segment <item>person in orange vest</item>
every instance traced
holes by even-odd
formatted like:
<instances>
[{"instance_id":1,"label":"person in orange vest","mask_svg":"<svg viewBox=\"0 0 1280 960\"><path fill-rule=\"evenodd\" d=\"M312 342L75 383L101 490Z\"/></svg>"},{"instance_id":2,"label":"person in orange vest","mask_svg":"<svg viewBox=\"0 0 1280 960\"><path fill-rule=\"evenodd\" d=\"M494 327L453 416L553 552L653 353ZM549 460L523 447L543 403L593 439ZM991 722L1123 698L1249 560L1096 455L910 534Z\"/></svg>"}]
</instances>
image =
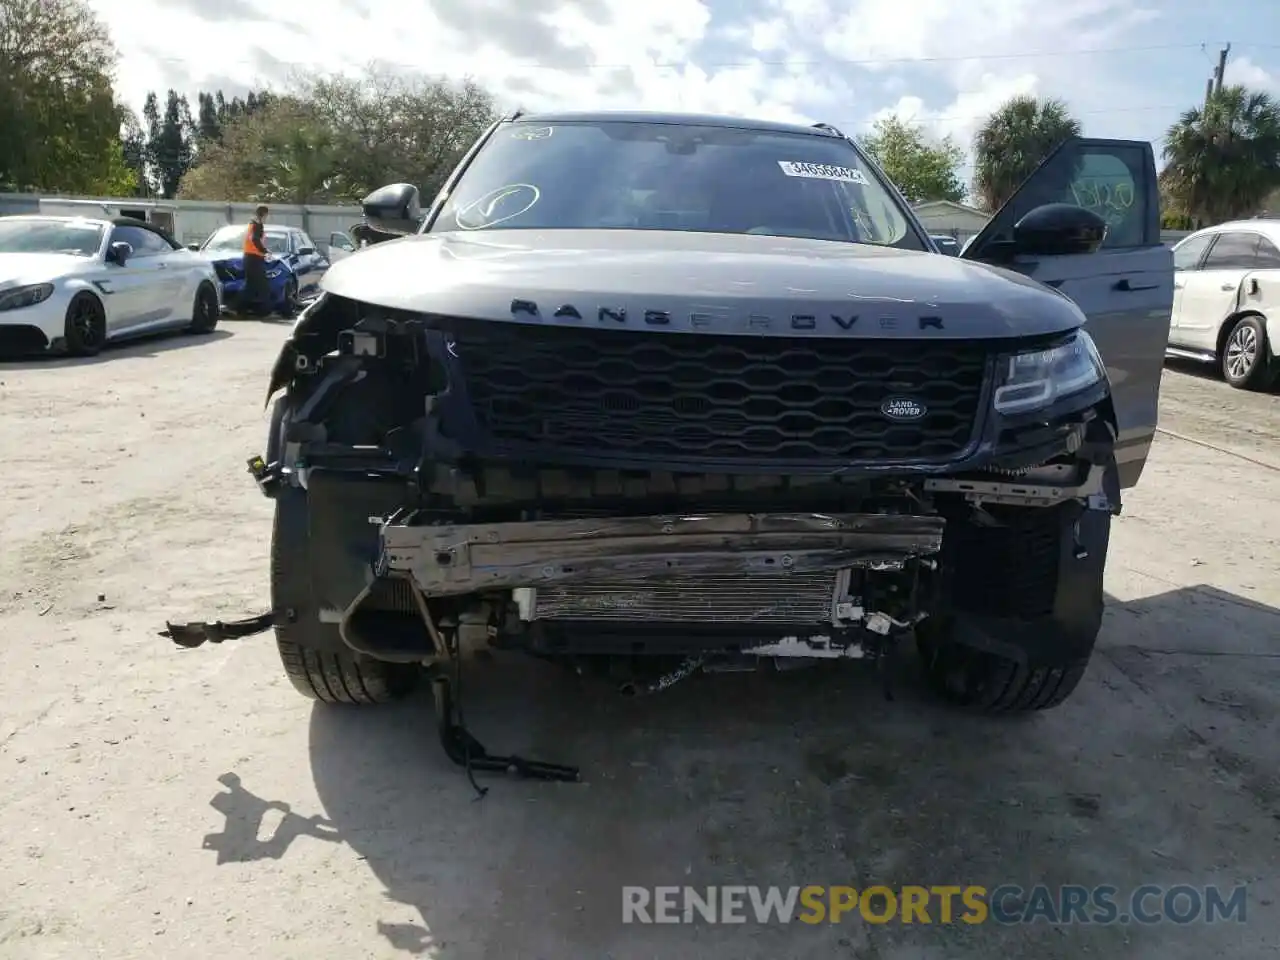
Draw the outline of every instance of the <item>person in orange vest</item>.
<instances>
[{"instance_id":1,"label":"person in orange vest","mask_svg":"<svg viewBox=\"0 0 1280 960\"><path fill-rule=\"evenodd\" d=\"M243 246L243 262L245 277L242 307L244 313L265 316L271 312L270 295L265 261L270 254L264 243L264 225L269 211L267 205L259 205L246 230Z\"/></svg>"}]
</instances>

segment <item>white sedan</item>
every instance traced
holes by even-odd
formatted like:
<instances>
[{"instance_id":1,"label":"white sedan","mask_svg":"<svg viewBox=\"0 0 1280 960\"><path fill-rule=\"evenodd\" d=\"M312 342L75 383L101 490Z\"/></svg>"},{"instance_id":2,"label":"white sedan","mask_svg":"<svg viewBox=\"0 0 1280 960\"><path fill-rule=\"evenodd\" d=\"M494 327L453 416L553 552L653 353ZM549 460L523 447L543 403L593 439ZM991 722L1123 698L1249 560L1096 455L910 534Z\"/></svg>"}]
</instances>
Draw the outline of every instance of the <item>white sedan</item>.
<instances>
[{"instance_id":1,"label":"white sedan","mask_svg":"<svg viewBox=\"0 0 1280 960\"><path fill-rule=\"evenodd\" d=\"M177 329L206 334L214 330L220 315L220 292L213 266L201 257L186 250L161 231L141 221L125 218L89 218L26 215L0 217L0 354L52 352L93 356L109 341Z\"/></svg>"},{"instance_id":2,"label":"white sedan","mask_svg":"<svg viewBox=\"0 0 1280 960\"><path fill-rule=\"evenodd\" d=\"M1280 229L1280 221L1248 220L1221 224L1192 233L1174 246L1175 292L1167 355L1217 364L1229 385L1244 389L1264 389L1280 376Z\"/></svg>"}]
</instances>

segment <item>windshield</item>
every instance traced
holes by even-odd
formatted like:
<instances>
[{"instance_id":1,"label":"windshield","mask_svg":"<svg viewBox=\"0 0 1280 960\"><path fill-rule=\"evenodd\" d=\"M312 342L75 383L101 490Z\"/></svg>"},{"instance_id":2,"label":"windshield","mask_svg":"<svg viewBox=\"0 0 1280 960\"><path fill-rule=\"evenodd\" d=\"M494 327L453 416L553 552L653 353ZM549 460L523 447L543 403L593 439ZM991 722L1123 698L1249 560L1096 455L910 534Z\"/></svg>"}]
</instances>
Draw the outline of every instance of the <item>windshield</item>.
<instances>
[{"instance_id":1,"label":"windshield","mask_svg":"<svg viewBox=\"0 0 1280 960\"><path fill-rule=\"evenodd\" d=\"M247 226L230 225L217 230L206 242L203 249L208 250L226 250L242 252ZM289 240L287 232L273 232L268 229L264 235L264 244L272 254L287 254L289 250Z\"/></svg>"},{"instance_id":2,"label":"windshield","mask_svg":"<svg viewBox=\"0 0 1280 960\"><path fill-rule=\"evenodd\" d=\"M51 220L0 219L0 253L63 253L86 257L96 256L100 250L103 237L103 227L99 224L87 222Z\"/></svg>"},{"instance_id":3,"label":"windshield","mask_svg":"<svg viewBox=\"0 0 1280 960\"><path fill-rule=\"evenodd\" d=\"M837 137L707 126L609 121L556 124L518 123L501 126L467 169L433 226L432 231L503 229L637 229L754 234L865 243L926 249L899 206L848 142Z\"/></svg>"}]
</instances>

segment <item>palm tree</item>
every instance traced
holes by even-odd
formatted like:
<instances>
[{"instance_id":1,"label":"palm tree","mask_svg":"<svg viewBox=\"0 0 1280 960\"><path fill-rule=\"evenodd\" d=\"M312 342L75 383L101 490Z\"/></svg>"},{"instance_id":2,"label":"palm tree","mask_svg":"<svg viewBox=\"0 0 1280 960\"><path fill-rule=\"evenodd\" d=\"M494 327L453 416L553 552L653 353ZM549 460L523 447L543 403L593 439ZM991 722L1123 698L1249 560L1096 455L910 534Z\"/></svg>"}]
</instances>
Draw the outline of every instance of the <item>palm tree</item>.
<instances>
[{"instance_id":1,"label":"palm tree","mask_svg":"<svg viewBox=\"0 0 1280 960\"><path fill-rule=\"evenodd\" d=\"M1161 176L1178 205L1203 225L1256 214L1271 192L1280 186L1280 107L1270 95L1237 85L1226 87L1210 96L1204 107L1189 108L1168 130L1163 156L1167 164Z\"/></svg>"},{"instance_id":2,"label":"palm tree","mask_svg":"<svg viewBox=\"0 0 1280 960\"><path fill-rule=\"evenodd\" d=\"M1031 95L1019 95L1008 100L989 117L974 138L975 165L974 194L990 212L1001 207L1051 151L1064 141L1081 133L1081 123L1071 116L1065 103L1058 99L1039 100Z\"/></svg>"}]
</instances>

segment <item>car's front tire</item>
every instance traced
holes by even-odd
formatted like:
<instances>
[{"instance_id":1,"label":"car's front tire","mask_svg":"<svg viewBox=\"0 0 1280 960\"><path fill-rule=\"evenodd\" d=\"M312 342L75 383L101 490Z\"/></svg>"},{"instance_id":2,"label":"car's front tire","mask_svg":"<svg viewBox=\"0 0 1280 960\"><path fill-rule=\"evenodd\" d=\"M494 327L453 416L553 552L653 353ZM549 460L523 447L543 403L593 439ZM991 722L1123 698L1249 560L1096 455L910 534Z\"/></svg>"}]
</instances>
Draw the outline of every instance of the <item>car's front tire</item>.
<instances>
[{"instance_id":1,"label":"car's front tire","mask_svg":"<svg viewBox=\"0 0 1280 960\"><path fill-rule=\"evenodd\" d=\"M286 675L296 690L307 698L330 704L378 704L396 701L412 692L422 672L416 665L390 663L358 656L343 644L335 624L321 622L311 593L307 503L305 491L288 487L276 498L271 547L271 593L273 610L286 612L287 625L275 627L278 651Z\"/></svg>"},{"instance_id":2,"label":"car's front tire","mask_svg":"<svg viewBox=\"0 0 1280 960\"><path fill-rule=\"evenodd\" d=\"M1111 511L1065 504L1055 508L987 508L997 523L990 526L952 522L944 539L940 568L945 599L940 613L916 624L916 639L928 687L945 701L972 711L991 714L1025 713L1058 707L1074 693L1085 674L1102 627L1105 604L1104 580L1112 520ZM1114 474L1104 487L1114 486Z\"/></svg>"},{"instance_id":3,"label":"car's front tire","mask_svg":"<svg viewBox=\"0 0 1280 960\"><path fill-rule=\"evenodd\" d=\"M196 334L207 334L215 331L220 315L220 306L217 291L211 283L203 281L198 288L193 305L192 319L188 328L189 332Z\"/></svg>"},{"instance_id":4,"label":"car's front tire","mask_svg":"<svg viewBox=\"0 0 1280 960\"><path fill-rule=\"evenodd\" d=\"M1011 658L956 642L952 633L954 626L950 621L929 619L918 625L916 639L927 683L932 692L947 702L971 711L993 714L1021 713L1050 709L1063 703L1074 691L1084 676L1089 657L1061 664L1031 666Z\"/></svg>"},{"instance_id":5,"label":"car's front tire","mask_svg":"<svg viewBox=\"0 0 1280 960\"><path fill-rule=\"evenodd\" d=\"M106 312L100 300L90 292L80 292L73 297L66 311L64 334L66 350L71 356L88 357L97 355L106 344L107 335Z\"/></svg>"},{"instance_id":6,"label":"car's front tire","mask_svg":"<svg viewBox=\"0 0 1280 960\"><path fill-rule=\"evenodd\" d=\"M299 292L298 280L291 278L286 281L281 303L277 311L280 316L287 319L296 315Z\"/></svg>"}]
</instances>

